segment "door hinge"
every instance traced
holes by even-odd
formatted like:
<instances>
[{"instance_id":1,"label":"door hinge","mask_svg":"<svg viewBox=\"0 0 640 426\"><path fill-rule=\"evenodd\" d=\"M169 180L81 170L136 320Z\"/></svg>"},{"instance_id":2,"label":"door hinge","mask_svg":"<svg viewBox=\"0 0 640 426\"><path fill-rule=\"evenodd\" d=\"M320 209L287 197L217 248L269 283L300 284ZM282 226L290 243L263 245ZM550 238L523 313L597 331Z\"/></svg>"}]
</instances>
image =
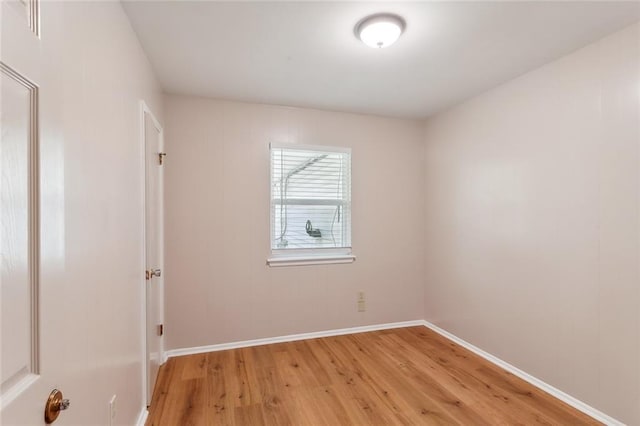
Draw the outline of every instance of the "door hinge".
<instances>
[{"instance_id":1,"label":"door hinge","mask_svg":"<svg viewBox=\"0 0 640 426\"><path fill-rule=\"evenodd\" d=\"M163 152L161 152L157 155L159 156L159 164L162 165L163 165L164 158L167 154Z\"/></svg>"},{"instance_id":2,"label":"door hinge","mask_svg":"<svg viewBox=\"0 0 640 426\"><path fill-rule=\"evenodd\" d=\"M150 270L146 270L145 272L145 276L146 280L149 280L155 276L156 277L160 277L161 275L161 270L159 269L154 269Z\"/></svg>"},{"instance_id":3,"label":"door hinge","mask_svg":"<svg viewBox=\"0 0 640 426\"><path fill-rule=\"evenodd\" d=\"M158 336L163 336L163 324L159 324L157 327L157 332Z\"/></svg>"}]
</instances>

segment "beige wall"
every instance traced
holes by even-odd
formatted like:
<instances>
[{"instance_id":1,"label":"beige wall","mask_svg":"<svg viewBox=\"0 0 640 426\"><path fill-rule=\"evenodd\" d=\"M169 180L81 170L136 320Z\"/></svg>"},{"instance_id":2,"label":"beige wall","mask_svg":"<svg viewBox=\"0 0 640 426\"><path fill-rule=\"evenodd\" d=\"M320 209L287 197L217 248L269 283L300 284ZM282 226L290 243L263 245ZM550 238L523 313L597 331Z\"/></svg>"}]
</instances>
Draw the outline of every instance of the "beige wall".
<instances>
[{"instance_id":1,"label":"beige wall","mask_svg":"<svg viewBox=\"0 0 640 426\"><path fill-rule=\"evenodd\" d=\"M41 222L40 342L42 377L23 395L2 411L0 424L42 424L44 401L53 387L59 387L72 402L71 408L63 413L56 424L77 425L109 424L108 403L112 395L117 394L116 425L133 425L143 407L141 378L143 350L141 340L142 297L142 195L139 100L144 98L158 117L162 115L162 97L149 64L119 2L43 2L41 6L42 39L35 38L4 1L2 7L2 61L34 80L40 86Z\"/></svg>"},{"instance_id":2,"label":"beige wall","mask_svg":"<svg viewBox=\"0 0 640 426\"><path fill-rule=\"evenodd\" d=\"M640 325L639 246L640 228L639 29L637 25L510 82L427 121L425 130L414 121L176 96L165 96L167 160L166 173L166 295L167 350L312 331L424 318L622 421L640 425ZM357 261L350 265L269 268L264 264L269 252L269 141L350 146L353 150L353 243ZM356 292L366 291L368 311L357 313Z\"/></svg>"},{"instance_id":3,"label":"beige wall","mask_svg":"<svg viewBox=\"0 0 640 426\"><path fill-rule=\"evenodd\" d=\"M167 160L166 173L166 300L167 348L172 349L339 328L423 318L423 226L424 210L422 200L423 174L422 123L377 117L211 100L202 98L167 96L165 100ZM269 141L352 147L353 250L358 259L352 264L269 268L265 263L270 251ZM367 312L357 313L356 297L359 290L366 291Z\"/></svg>"},{"instance_id":4,"label":"beige wall","mask_svg":"<svg viewBox=\"0 0 640 426\"><path fill-rule=\"evenodd\" d=\"M426 192L426 319L593 406L629 424L640 424L640 283L639 271L640 144L640 30L637 24L497 88L426 122L425 188Z\"/></svg>"}]
</instances>

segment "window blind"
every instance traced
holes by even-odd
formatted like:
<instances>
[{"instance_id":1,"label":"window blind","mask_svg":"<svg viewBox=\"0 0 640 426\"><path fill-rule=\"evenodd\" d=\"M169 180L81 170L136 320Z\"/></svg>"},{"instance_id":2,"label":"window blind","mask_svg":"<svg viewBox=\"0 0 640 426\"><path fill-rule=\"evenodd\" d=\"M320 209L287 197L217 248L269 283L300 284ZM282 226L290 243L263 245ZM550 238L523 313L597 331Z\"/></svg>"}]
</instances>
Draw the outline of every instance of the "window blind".
<instances>
[{"instance_id":1,"label":"window blind","mask_svg":"<svg viewBox=\"0 0 640 426\"><path fill-rule=\"evenodd\" d=\"M280 146L271 144L271 208L272 224L271 247L274 252L294 251L298 249L342 249L351 247L351 154L349 149L321 147L290 146Z\"/></svg>"}]
</instances>

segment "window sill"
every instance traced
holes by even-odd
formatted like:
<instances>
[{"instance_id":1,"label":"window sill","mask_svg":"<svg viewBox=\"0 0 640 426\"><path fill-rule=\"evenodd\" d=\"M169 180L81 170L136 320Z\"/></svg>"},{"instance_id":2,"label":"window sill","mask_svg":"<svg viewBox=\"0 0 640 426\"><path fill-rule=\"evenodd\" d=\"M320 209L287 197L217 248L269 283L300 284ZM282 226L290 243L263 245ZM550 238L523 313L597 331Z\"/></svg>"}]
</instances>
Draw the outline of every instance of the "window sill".
<instances>
[{"instance_id":1,"label":"window sill","mask_svg":"<svg viewBox=\"0 0 640 426\"><path fill-rule=\"evenodd\" d=\"M302 266L332 264L338 264L353 263L356 258L354 255L334 255L330 256L327 255L323 256L292 256L272 257L267 259L267 265L271 267L300 266Z\"/></svg>"}]
</instances>

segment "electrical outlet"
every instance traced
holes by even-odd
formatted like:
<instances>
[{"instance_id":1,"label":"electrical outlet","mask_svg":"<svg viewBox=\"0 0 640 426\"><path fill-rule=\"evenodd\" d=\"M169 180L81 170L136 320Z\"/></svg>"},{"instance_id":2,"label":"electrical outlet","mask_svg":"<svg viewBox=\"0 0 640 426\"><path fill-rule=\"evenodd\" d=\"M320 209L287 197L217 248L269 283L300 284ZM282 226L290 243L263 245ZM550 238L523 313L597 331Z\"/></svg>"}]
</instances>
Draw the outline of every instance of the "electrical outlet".
<instances>
[{"instance_id":1,"label":"electrical outlet","mask_svg":"<svg viewBox=\"0 0 640 426\"><path fill-rule=\"evenodd\" d=\"M116 395L114 394L110 400L109 403L109 426L111 426L115 425L116 411Z\"/></svg>"},{"instance_id":2,"label":"electrical outlet","mask_svg":"<svg viewBox=\"0 0 640 426\"><path fill-rule=\"evenodd\" d=\"M365 294L364 291L359 291L358 294L357 307L358 305L358 312L365 312L366 310L365 298Z\"/></svg>"}]
</instances>

